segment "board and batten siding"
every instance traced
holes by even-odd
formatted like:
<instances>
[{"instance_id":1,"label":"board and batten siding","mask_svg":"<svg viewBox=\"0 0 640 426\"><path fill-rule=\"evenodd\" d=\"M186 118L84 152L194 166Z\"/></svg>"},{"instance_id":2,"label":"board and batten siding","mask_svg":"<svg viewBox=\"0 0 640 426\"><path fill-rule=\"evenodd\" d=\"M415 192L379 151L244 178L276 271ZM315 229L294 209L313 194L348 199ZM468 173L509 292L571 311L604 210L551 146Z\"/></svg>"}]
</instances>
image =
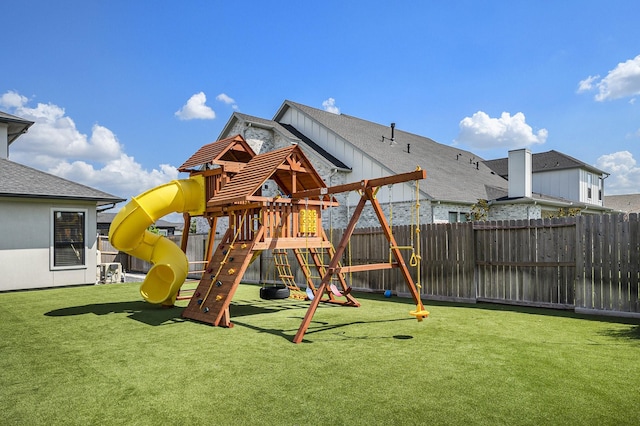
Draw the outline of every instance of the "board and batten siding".
<instances>
[{"instance_id":1,"label":"board and batten siding","mask_svg":"<svg viewBox=\"0 0 640 426\"><path fill-rule=\"evenodd\" d=\"M352 172L348 174L347 181L354 182L366 179L389 176L396 173L379 163L327 128L298 110L289 108L281 119L282 123L290 124L311 139L325 150L352 168ZM392 188L384 187L377 193L380 200L388 201L391 192L391 202L399 202L415 200L415 187L413 182L395 184ZM356 204L360 197L356 194L350 194L349 199L349 204Z\"/></svg>"},{"instance_id":2,"label":"board and batten siding","mask_svg":"<svg viewBox=\"0 0 640 426\"><path fill-rule=\"evenodd\" d=\"M537 172L532 175L532 183L533 191L544 194L571 200L580 200L580 189L578 183L580 178L579 169L568 169L566 170L557 170L542 172Z\"/></svg>"},{"instance_id":3,"label":"board and batten siding","mask_svg":"<svg viewBox=\"0 0 640 426\"><path fill-rule=\"evenodd\" d=\"M601 206L603 205L603 200L599 198L600 186L601 178L600 180L600 175L592 173L586 170L580 170L580 188L579 186L580 194L580 201L586 203L593 204ZM591 189L591 193L589 197L589 189Z\"/></svg>"}]
</instances>

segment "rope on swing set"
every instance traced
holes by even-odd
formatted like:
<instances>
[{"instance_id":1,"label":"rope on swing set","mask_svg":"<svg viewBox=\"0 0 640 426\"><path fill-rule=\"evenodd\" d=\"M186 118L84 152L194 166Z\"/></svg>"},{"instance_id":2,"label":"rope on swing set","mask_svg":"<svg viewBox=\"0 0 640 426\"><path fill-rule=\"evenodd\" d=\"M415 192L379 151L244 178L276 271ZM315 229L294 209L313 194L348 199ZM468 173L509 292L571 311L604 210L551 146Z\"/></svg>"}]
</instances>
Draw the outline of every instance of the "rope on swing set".
<instances>
[{"instance_id":1,"label":"rope on swing set","mask_svg":"<svg viewBox=\"0 0 640 426\"><path fill-rule=\"evenodd\" d=\"M414 231L411 235L411 240L412 246L414 242L413 238L415 233L416 241L416 248L412 255L410 263L411 265L416 267L417 275L416 283L415 283L418 293L418 299L416 309L408 312L420 322L425 318L429 316L429 312L425 310L420 297L420 291L422 287L421 282L421 259L422 261L420 242L421 241L420 234L420 204L419 181L415 181L416 190L415 191L415 202L414 207L412 210L412 222L414 225ZM418 166L417 171L421 168Z\"/></svg>"}]
</instances>

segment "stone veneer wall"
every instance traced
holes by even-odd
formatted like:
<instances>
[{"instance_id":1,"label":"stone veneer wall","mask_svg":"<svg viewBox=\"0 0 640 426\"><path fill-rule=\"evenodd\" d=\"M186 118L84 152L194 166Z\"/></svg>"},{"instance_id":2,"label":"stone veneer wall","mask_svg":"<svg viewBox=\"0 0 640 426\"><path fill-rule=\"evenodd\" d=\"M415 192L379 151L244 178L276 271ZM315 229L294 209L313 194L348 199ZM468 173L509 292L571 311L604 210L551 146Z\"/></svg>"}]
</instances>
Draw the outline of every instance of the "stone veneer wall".
<instances>
[{"instance_id":1,"label":"stone veneer wall","mask_svg":"<svg viewBox=\"0 0 640 426\"><path fill-rule=\"evenodd\" d=\"M509 220L532 219L540 219L542 216L542 210L540 205L522 204L501 204L499 205L492 205L490 208L488 220Z\"/></svg>"}]
</instances>

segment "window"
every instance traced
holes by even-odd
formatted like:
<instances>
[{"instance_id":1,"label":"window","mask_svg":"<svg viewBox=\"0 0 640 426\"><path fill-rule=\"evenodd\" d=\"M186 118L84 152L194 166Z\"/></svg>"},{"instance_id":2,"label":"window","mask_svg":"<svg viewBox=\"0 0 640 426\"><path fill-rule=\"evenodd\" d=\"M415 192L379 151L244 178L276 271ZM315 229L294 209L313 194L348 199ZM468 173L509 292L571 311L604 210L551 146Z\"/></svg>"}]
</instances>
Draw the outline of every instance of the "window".
<instances>
[{"instance_id":1,"label":"window","mask_svg":"<svg viewBox=\"0 0 640 426\"><path fill-rule=\"evenodd\" d=\"M86 215L84 211L73 211L53 210L53 267L85 266L85 219Z\"/></svg>"},{"instance_id":2,"label":"window","mask_svg":"<svg viewBox=\"0 0 640 426\"><path fill-rule=\"evenodd\" d=\"M604 181L603 178L599 178L599 183L598 200L601 201L602 201L602 194L604 185Z\"/></svg>"},{"instance_id":3,"label":"window","mask_svg":"<svg viewBox=\"0 0 640 426\"><path fill-rule=\"evenodd\" d=\"M465 213L450 211L449 214L449 223L463 222L467 222L467 214Z\"/></svg>"},{"instance_id":4,"label":"window","mask_svg":"<svg viewBox=\"0 0 640 426\"><path fill-rule=\"evenodd\" d=\"M587 198L590 199L592 198L592 174L588 173L587 176L588 180L587 185Z\"/></svg>"}]
</instances>

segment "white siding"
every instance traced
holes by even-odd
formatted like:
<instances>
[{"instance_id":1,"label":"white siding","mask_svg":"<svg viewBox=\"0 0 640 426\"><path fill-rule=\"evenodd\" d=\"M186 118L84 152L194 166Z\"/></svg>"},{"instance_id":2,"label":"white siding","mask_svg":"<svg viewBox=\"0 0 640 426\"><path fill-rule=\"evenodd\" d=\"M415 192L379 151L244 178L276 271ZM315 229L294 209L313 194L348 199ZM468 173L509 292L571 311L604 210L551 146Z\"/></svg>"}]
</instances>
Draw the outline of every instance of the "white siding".
<instances>
[{"instance_id":1,"label":"white siding","mask_svg":"<svg viewBox=\"0 0 640 426\"><path fill-rule=\"evenodd\" d=\"M7 198L0 198L0 263L2 270L0 277L0 291L95 283L96 279L96 252L97 248L96 235L96 203L70 203ZM85 266L77 269L51 270L50 263L52 245L51 208L70 208L87 211L86 224Z\"/></svg>"},{"instance_id":2,"label":"white siding","mask_svg":"<svg viewBox=\"0 0 640 426\"><path fill-rule=\"evenodd\" d=\"M291 124L299 131L311 139L325 150L353 169L348 175L346 182L356 182L361 180L389 176L394 173L369 157L342 138L294 108L289 108L280 121L286 124ZM411 201L415 199L415 191L413 183L395 184L392 189L392 202ZM380 200L389 201L389 191L387 187L379 189L378 196ZM349 203L353 205L360 199L357 194L350 194Z\"/></svg>"},{"instance_id":3,"label":"white siding","mask_svg":"<svg viewBox=\"0 0 640 426\"><path fill-rule=\"evenodd\" d=\"M538 172L533 174L533 192L535 192L576 201L580 200L580 190L578 182L580 178L578 169L570 169L568 170L563 170L543 172Z\"/></svg>"},{"instance_id":4,"label":"white siding","mask_svg":"<svg viewBox=\"0 0 640 426\"><path fill-rule=\"evenodd\" d=\"M571 169L563 170L533 173L533 191L547 195L558 197L573 201L602 206L602 200L599 199L600 181L600 175L591 173L583 169ZM588 197L589 181L589 176L591 176L591 198Z\"/></svg>"},{"instance_id":5,"label":"white siding","mask_svg":"<svg viewBox=\"0 0 640 426\"><path fill-rule=\"evenodd\" d=\"M588 171L584 170L580 170L580 201L587 203L602 206L604 201L600 198L600 175L592 173Z\"/></svg>"}]
</instances>

